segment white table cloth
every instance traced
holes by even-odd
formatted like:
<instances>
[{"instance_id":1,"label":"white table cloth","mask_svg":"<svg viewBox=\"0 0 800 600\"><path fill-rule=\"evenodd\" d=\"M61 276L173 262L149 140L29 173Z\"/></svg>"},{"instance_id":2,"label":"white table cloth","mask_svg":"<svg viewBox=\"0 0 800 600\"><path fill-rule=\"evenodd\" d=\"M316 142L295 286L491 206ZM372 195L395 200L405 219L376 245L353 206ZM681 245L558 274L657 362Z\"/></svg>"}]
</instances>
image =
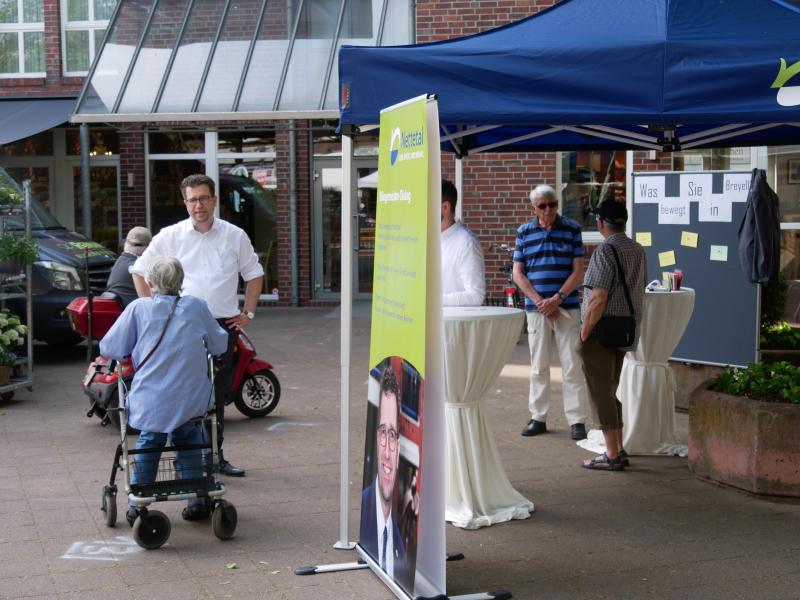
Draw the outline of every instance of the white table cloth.
<instances>
[{"instance_id":1,"label":"white table cloth","mask_svg":"<svg viewBox=\"0 0 800 600\"><path fill-rule=\"evenodd\" d=\"M627 353L624 361L617 393L623 409L623 445L629 454L669 454L687 456L686 440L679 440L675 432L675 398L678 391L675 375L668 363L669 357L679 342L691 317L695 299L694 289L684 288L678 291L666 292L646 292L644 306L641 337L635 350Z\"/></svg>"},{"instance_id":2,"label":"white table cloth","mask_svg":"<svg viewBox=\"0 0 800 600\"><path fill-rule=\"evenodd\" d=\"M629 454L662 454L686 456L688 452L686 441L677 437L675 425L675 399L678 389L674 373L668 363L669 357L679 342L691 317L695 296L694 289L683 287L680 291L664 292L645 292L641 337L635 350L628 352L623 363L617 395L622 405L623 415L623 446ZM605 451L605 444L600 430L591 430L588 439L578 443L582 447L599 453Z\"/></svg>"},{"instance_id":3,"label":"white table cloth","mask_svg":"<svg viewBox=\"0 0 800 600\"><path fill-rule=\"evenodd\" d=\"M444 381L447 446L446 463L446 520L459 527L473 529L513 519L528 519L535 506L513 488L501 463L489 422L483 408L481 399L494 382L511 355L521 333L524 315L522 310L499 307L444 307Z\"/></svg>"}]
</instances>

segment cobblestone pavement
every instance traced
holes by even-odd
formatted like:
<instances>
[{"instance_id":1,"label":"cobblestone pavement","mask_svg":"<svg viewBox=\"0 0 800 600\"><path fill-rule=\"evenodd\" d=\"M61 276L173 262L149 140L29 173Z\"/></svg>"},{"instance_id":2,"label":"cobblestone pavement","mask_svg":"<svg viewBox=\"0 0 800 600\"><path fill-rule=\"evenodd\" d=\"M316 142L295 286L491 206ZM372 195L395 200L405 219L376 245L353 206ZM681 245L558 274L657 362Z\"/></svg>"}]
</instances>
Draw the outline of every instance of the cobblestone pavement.
<instances>
[{"instance_id":1,"label":"cobblestone pavement","mask_svg":"<svg viewBox=\"0 0 800 600\"><path fill-rule=\"evenodd\" d=\"M226 444L226 458L248 470L245 479L226 479L228 498L239 510L237 535L227 543L216 540L208 523L183 522L177 502L161 505L172 521L172 534L165 548L150 552L138 549L122 516L114 530L105 526L99 508L101 487L110 470L117 433L84 416L89 404L80 387L86 349L36 348L35 392L21 391L0 409L0 598L160 599L239 598L300 599L331 598L383 599L393 597L373 574L364 570L303 577L291 573L296 566L354 561L354 553L333 549L339 526L339 330L338 309L261 309L251 328L260 355L274 363L283 391L279 408L268 419L249 419L230 408ZM525 439L518 434L527 420L527 345L522 342L485 400L499 449L512 484L537 505L534 517L470 532L446 526L448 551L465 553L465 560L448 564L448 592L452 595L507 588L520 599L658 598L663 599L800 598L800 505L764 501L693 479L684 458L635 456L632 468L623 473L589 472L578 467L587 453L571 443L559 401L551 411L548 435ZM351 459L351 537L357 537L359 485L362 465L369 321L366 306L359 306L354 319L353 392ZM686 415L678 415L679 425L686 430Z\"/></svg>"}]
</instances>

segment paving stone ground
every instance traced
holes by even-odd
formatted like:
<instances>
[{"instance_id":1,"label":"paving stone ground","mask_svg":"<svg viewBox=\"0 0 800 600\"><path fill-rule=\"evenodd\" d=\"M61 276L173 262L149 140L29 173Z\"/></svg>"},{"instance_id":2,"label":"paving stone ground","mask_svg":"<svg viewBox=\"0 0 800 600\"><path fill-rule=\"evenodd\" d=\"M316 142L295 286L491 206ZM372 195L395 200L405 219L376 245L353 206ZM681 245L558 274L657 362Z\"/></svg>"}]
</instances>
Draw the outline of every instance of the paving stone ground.
<instances>
[{"instance_id":1,"label":"paving stone ground","mask_svg":"<svg viewBox=\"0 0 800 600\"><path fill-rule=\"evenodd\" d=\"M354 553L333 549L339 526L339 314L333 309L261 309L250 330L261 356L273 362L284 392L276 413L263 420L248 419L231 408L227 422L226 457L248 471L245 479L226 479L228 498L239 510L239 526L234 540L219 542L208 524L183 522L178 503L161 504L172 521L172 534L165 548L147 553L133 544L120 499L120 521L114 530L106 527L99 510L100 488L109 475L117 433L84 416L89 404L78 384L85 370L85 348L62 350L36 346L35 392L21 391L0 409L0 598L120 599L245 598L288 599L344 598L377 600L393 597L373 574L365 570L303 577L291 573L297 566L354 561ZM549 434L527 439L518 434L527 420L527 346L523 341L485 400L502 459L514 487L537 504L534 517L470 532L446 526L448 551L465 553L467 560L447 564L447 590L452 595L507 588L519 599L781 599L800 598L800 505L760 500L694 479L685 459L673 457L634 457L633 467L623 473L597 473L578 468L588 453L571 443L560 403L559 369L552 370L558 398L548 420ZM369 322L367 306L356 306L354 321L351 439L351 539L357 536L359 485L362 466ZM687 429L687 415L678 415L679 428Z\"/></svg>"}]
</instances>

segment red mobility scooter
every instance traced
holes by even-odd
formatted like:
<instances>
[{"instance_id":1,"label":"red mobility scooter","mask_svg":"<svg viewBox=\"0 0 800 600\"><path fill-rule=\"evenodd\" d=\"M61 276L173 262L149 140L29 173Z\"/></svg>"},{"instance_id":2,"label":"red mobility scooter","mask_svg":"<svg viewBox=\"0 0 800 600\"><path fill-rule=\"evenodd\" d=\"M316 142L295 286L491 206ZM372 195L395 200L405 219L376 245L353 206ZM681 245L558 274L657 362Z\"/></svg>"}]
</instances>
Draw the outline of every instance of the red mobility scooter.
<instances>
[{"instance_id":1,"label":"red mobility scooter","mask_svg":"<svg viewBox=\"0 0 800 600\"><path fill-rule=\"evenodd\" d=\"M256 358L256 350L250 338L240 330L233 358L235 369L232 381L232 392L228 397L244 415L255 418L264 417L274 411L279 402L281 391L279 382L269 362ZM115 408L119 407L116 361L99 355L88 367L82 382L84 392L89 398L91 404L86 417L99 416L103 426L110 422L119 427L119 415ZM106 293L100 296L75 298L66 308L74 331L85 337L89 337L89 323L91 322L92 339L100 339L108 331L123 310L113 294ZM129 387L135 371L128 357L122 364L122 374L125 384Z\"/></svg>"}]
</instances>

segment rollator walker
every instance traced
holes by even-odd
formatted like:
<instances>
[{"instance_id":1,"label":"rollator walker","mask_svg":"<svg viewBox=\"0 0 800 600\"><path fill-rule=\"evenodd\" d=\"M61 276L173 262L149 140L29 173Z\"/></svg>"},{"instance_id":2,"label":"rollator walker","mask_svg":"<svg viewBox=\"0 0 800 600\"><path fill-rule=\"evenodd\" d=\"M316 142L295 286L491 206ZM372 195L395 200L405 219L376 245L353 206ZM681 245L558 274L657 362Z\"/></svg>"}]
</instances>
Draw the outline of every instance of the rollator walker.
<instances>
[{"instance_id":1,"label":"rollator walker","mask_svg":"<svg viewBox=\"0 0 800 600\"><path fill-rule=\"evenodd\" d=\"M216 416L213 407L213 394L207 414L196 419L211 433L210 440L201 444L176 446L171 444L162 448L141 449L129 448L127 417L127 386L122 375L123 364L117 363L119 406L107 409L118 412L120 439L115 452L109 483L103 486L101 507L107 526L115 527L117 519L117 472L122 470L127 501L137 507L139 514L133 524L133 538L144 549L157 549L167 542L171 532L170 520L163 512L147 508L154 503L202 498L211 509L211 522L214 535L221 540L230 539L234 534L238 521L236 508L222 497L226 491L225 486L214 477L214 465L219 461ZM147 470L154 475L153 481L131 484L132 469L138 469L137 473ZM212 358L208 356L208 366L213 390L214 371Z\"/></svg>"}]
</instances>

